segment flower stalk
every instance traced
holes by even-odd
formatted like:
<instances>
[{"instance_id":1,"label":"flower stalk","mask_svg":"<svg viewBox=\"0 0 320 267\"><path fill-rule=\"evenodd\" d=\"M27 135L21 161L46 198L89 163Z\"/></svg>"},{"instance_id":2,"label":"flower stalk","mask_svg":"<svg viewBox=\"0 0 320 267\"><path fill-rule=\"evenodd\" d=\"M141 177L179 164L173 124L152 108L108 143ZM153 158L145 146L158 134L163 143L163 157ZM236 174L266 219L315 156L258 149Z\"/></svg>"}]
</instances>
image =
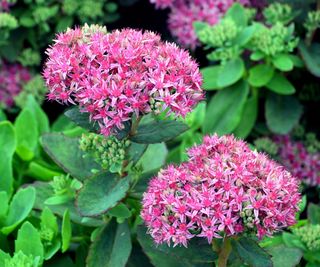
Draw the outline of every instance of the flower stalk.
<instances>
[{"instance_id":1,"label":"flower stalk","mask_svg":"<svg viewBox=\"0 0 320 267\"><path fill-rule=\"evenodd\" d=\"M225 235L222 246L219 253L218 260L218 267L225 267L227 266L227 262L232 250L231 243L231 239L226 236Z\"/></svg>"}]
</instances>

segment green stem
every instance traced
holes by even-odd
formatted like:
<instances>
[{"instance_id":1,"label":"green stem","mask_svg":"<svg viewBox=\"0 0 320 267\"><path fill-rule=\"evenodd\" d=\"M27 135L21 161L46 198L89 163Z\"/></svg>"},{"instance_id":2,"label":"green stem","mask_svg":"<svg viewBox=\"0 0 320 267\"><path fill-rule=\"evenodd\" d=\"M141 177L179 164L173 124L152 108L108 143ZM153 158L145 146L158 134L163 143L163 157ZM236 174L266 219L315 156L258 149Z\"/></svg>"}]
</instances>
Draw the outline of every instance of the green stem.
<instances>
[{"instance_id":1,"label":"green stem","mask_svg":"<svg viewBox=\"0 0 320 267\"><path fill-rule=\"evenodd\" d=\"M218 258L218 267L225 267L227 266L227 262L232 249L230 239L228 237L224 237L223 244L219 253Z\"/></svg>"},{"instance_id":2,"label":"green stem","mask_svg":"<svg viewBox=\"0 0 320 267\"><path fill-rule=\"evenodd\" d=\"M137 117L133 124L131 128L130 134L131 136L136 134L137 129L140 122L142 118L142 116L138 116L140 117Z\"/></svg>"}]
</instances>

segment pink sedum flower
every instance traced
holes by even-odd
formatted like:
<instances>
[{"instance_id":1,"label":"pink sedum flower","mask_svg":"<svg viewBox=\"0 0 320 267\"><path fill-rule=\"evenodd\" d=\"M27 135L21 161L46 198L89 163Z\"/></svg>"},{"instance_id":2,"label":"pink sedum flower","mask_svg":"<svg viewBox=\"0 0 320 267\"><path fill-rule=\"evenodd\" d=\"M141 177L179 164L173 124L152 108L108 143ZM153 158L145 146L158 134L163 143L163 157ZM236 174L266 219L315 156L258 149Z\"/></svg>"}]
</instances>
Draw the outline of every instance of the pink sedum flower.
<instances>
[{"instance_id":1,"label":"pink sedum flower","mask_svg":"<svg viewBox=\"0 0 320 267\"><path fill-rule=\"evenodd\" d=\"M149 232L157 244L173 242L174 246L179 245L187 246L188 240L194 237L205 237L210 244L213 238L236 235L246 232L253 232L260 238L266 235L270 236L275 232L295 223L295 213L299 210L297 205L300 200L300 195L298 191L298 181L282 167L262 153L252 152L245 142L236 139L232 136L219 137L215 135L204 137L203 144L191 148L188 152L189 161L179 166L169 166L151 180L148 189L143 198L143 207L141 215L147 226Z\"/></svg>"},{"instance_id":2,"label":"pink sedum flower","mask_svg":"<svg viewBox=\"0 0 320 267\"><path fill-rule=\"evenodd\" d=\"M316 186L320 185L320 152L313 153L309 153L306 147L303 142L299 141L294 141L290 136L286 135L287 136L277 136L273 139L279 148L278 154L279 160L290 172L300 180L306 183L307 185Z\"/></svg>"},{"instance_id":3,"label":"pink sedum flower","mask_svg":"<svg viewBox=\"0 0 320 267\"><path fill-rule=\"evenodd\" d=\"M28 69L17 63L8 63L4 61L0 62L0 108L9 109L13 107L15 102L14 97L18 95L23 89L23 85L27 83L31 78L31 76Z\"/></svg>"},{"instance_id":4,"label":"pink sedum flower","mask_svg":"<svg viewBox=\"0 0 320 267\"><path fill-rule=\"evenodd\" d=\"M168 114L173 113L177 116L185 116L204 96L201 88L202 78L197 64L186 51L179 48L174 44L162 42L159 36L151 32L144 32L130 29L118 30L108 33L99 31L85 36L82 29L75 29L59 35L55 43L47 52L49 57L43 74L50 91L47 98L66 103L79 104L83 112L89 112L92 120L98 122L102 133L106 135L113 134L115 130L124 128L124 122L131 120L132 116L140 116L152 112L159 113L165 110Z\"/></svg>"}]
</instances>

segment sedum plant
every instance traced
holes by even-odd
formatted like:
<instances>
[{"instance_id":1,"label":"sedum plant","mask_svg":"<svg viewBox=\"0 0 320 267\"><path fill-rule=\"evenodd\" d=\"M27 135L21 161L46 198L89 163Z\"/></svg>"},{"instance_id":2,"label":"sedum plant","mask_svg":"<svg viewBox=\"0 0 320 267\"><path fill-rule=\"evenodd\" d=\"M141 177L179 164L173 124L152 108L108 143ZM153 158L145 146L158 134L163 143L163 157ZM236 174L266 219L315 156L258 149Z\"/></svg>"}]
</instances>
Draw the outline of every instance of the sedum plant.
<instances>
[{"instance_id":1,"label":"sedum plant","mask_svg":"<svg viewBox=\"0 0 320 267\"><path fill-rule=\"evenodd\" d=\"M266 98L265 107L265 116L268 128L275 133L284 134L289 132L297 123L302 113L302 108L298 101L290 95L294 94L296 90L288 78L288 72L292 72L294 68L303 66L302 61L295 54L295 49L298 45L299 39L295 36L294 25L291 21L295 15L290 6L276 3L271 5L264 10L265 23L255 20L253 11L245 8L238 4L234 4L219 23L213 26L202 22L195 22L194 26L200 41L208 52L207 57L214 64L201 70L204 76L204 89L209 91L214 90L218 91L208 104L207 113L203 127L204 133L216 132L220 134L233 133L240 137L247 137L253 128L258 116L258 102L261 97ZM287 113L291 113L290 119L287 117L284 124L282 116ZM289 105L282 105L285 101Z\"/></svg>"}]
</instances>

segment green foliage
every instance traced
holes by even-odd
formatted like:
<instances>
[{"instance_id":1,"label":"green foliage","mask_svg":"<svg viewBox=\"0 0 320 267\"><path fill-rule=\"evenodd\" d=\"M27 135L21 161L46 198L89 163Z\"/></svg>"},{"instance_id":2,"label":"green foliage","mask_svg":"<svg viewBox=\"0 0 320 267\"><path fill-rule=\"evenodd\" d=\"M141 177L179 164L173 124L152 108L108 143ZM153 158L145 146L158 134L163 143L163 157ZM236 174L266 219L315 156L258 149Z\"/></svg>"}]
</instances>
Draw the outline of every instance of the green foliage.
<instances>
[{"instance_id":1,"label":"green foliage","mask_svg":"<svg viewBox=\"0 0 320 267\"><path fill-rule=\"evenodd\" d=\"M176 137L188 129L187 125L179 121L159 120L161 121L153 121L149 123L139 125L136 132L131 135L130 140L137 143L147 144L151 144L160 143L170 140Z\"/></svg>"},{"instance_id":2,"label":"green foliage","mask_svg":"<svg viewBox=\"0 0 320 267\"><path fill-rule=\"evenodd\" d=\"M180 247L171 248L166 244L155 246L152 238L148 235L146 235L146 228L142 227L138 227L137 236L138 234L138 240L142 247L144 252L147 254L154 266L161 267L174 267L185 266L189 267L196 266L201 266L206 267L212 266L213 262L217 259L217 255L205 241L201 243L201 240L194 240L190 242L188 248Z\"/></svg>"},{"instance_id":3,"label":"green foliage","mask_svg":"<svg viewBox=\"0 0 320 267\"><path fill-rule=\"evenodd\" d=\"M110 209L116 206L126 195L129 189L129 185L131 178L130 176L126 177L120 177L114 174L108 173L102 173L86 180L82 188L77 194L76 201L77 207L80 213L84 216L95 216L100 215L106 213Z\"/></svg>"},{"instance_id":4,"label":"green foliage","mask_svg":"<svg viewBox=\"0 0 320 267\"><path fill-rule=\"evenodd\" d=\"M237 240L232 240L231 242L233 247L243 262L249 264L249 266L258 267L272 267L273 265L270 255L260 247L258 245L254 240L244 237Z\"/></svg>"},{"instance_id":5,"label":"green foliage","mask_svg":"<svg viewBox=\"0 0 320 267\"><path fill-rule=\"evenodd\" d=\"M281 96L273 94L269 94L266 103L265 111L266 110L265 117L266 115L267 124L270 130L271 130L275 133L282 134L286 134L290 132L293 128L293 127L297 125L300 118L302 114L302 107L300 103L294 98L290 96Z\"/></svg>"}]
</instances>

